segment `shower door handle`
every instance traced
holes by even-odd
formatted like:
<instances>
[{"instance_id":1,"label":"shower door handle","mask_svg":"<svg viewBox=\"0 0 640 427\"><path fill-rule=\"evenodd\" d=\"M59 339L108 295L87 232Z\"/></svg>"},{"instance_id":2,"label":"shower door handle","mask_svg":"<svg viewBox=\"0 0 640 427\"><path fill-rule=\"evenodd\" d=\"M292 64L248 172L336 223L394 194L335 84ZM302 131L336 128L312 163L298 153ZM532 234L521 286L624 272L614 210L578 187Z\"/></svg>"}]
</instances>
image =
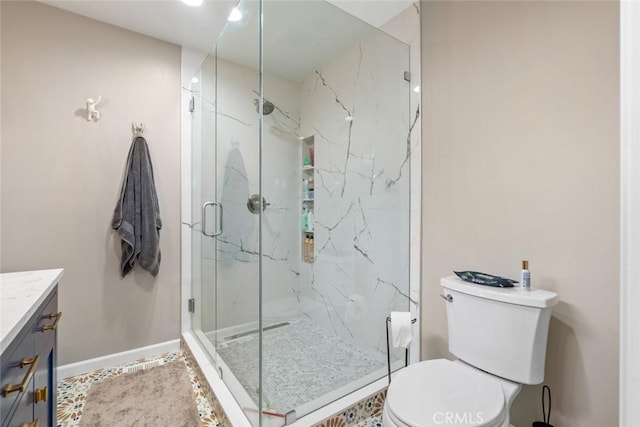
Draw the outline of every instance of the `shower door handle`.
<instances>
[{"instance_id":1,"label":"shower door handle","mask_svg":"<svg viewBox=\"0 0 640 427\"><path fill-rule=\"evenodd\" d=\"M209 237L217 237L222 233L223 229L223 206L218 202L207 201L203 204L202 209L202 234ZM216 232L212 233L207 233L206 216L206 210L207 206L217 206L220 211L219 218L220 218L219 222L220 226Z\"/></svg>"},{"instance_id":2,"label":"shower door handle","mask_svg":"<svg viewBox=\"0 0 640 427\"><path fill-rule=\"evenodd\" d=\"M218 231L213 234L214 238L222 234L223 230L223 206L221 203L217 202L213 202L213 205L217 206L219 209L219 227Z\"/></svg>"},{"instance_id":3,"label":"shower door handle","mask_svg":"<svg viewBox=\"0 0 640 427\"><path fill-rule=\"evenodd\" d=\"M209 237L215 237L215 233L210 234L207 231L206 210L207 206L212 206L216 202L207 201L209 202L205 202L202 206L202 234Z\"/></svg>"}]
</instances>

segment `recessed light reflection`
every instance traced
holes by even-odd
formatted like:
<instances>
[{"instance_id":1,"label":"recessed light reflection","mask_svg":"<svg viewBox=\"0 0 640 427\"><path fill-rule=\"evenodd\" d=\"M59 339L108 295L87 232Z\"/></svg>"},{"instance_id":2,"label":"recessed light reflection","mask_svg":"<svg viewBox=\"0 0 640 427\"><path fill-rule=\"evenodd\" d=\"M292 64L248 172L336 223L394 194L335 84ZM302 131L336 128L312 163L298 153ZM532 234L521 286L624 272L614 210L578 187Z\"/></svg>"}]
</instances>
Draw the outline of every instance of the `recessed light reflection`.
<instances>
[{"instance_id":1,"label":"recessed light reflection","mask_svg":"<svg viewBox=\"0 0 640 427\"><path fill-rule=\"evenodd\" d=\"M199 79L198 78L194 76L193 78L192 76L191 83L198 83L199 81Z\"/></svg>"},{"instance_id":2,"label":"recessed light reflection","mask_svg":"<svg viewBox=\"0 0 640 427\"><path fill-rule=\"evenodd\" d=\"M233 8L228 18L228 21L231 22L236 22L242 19L242 13L237 9L239 8Z\"/></svg>"},{"instance_id":3,"label":"recessed light reflection","mask_svg":"<svg viewBox=\"0 0 640 427\"><path fill-rule=\"evenodd\" d=\"M415 86L413 90L416 93L420 93L420 86L418 85L419 86Z\"/></svg>"},{"instance_id":4,"label":"recessed light reflection","mask_svg":"<svg viewBox=\"0 0 640 427\"><path fill-rule=\"evenodd\" d=\"M184 3L190 6L199 6L203 4L203 0L182 0L183 2Z\"/></svg>"}]
</instances>

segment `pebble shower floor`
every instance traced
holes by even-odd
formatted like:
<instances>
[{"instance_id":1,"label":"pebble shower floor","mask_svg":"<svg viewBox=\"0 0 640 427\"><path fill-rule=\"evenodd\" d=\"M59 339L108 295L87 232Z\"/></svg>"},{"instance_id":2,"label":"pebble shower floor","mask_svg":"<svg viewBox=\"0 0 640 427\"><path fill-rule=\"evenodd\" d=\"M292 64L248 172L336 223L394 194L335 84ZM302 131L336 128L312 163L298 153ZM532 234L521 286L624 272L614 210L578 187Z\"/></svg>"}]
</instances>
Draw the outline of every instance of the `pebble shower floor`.
<instances>
[{"instance_id":1,"label":"pebble shower floor","mask_svg":"<svg viewBox=\"0 0 640 427\"><path fill-rule=\"evenodd\" d=\"M264 376L262 385L264 406L268 411L284 414L304 404L320 397L376 371L387 371L384 355L365 349L360 348L317 326L310 320L302 318L284 323L283 325L266 330L263 334L263 355L262 370ZM258 334L253 333L234 339L220 341L216 346L218 353L254 401L258 402L259 375L257 362Z\"/></svg>"},{"instance_id":2,"label":"pebble shower floor","mask_svg":"<svg viewBox=\"0 0 640 427\"><path fill-rule=\"evenodd\" d=\"M141 359L125 365L102 369L88 373L59 380L57 386L58 399L57 406L57 427L75 427L79 426L85 403L91 386L106 379L122 375L124 368L142 363L151 363L160 360L165 363L177 360L181 360L185 362L192 387L201 422L201 427L216 427L220 426L204 393L199 380L189 363L180 350L163 354L155 358ZM382 427L381 418L374 417L352 425L351 427ZM347 427L349 423L337 418L331 418L320 425L324 426Z\"/></svg>"}]
</instances>

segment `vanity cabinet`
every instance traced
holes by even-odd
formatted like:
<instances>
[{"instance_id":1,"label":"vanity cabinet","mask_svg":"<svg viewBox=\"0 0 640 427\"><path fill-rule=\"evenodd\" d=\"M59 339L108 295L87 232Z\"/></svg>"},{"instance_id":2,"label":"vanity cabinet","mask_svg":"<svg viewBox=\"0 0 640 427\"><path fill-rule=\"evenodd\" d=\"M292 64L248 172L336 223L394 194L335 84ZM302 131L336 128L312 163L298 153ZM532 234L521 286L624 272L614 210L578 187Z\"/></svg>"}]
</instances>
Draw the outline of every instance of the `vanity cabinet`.
<instances>
[{"instance_id":1,"label":"vanity cabinet","mask_svg":"<svg viewBox=\"0 0 640 427\"><path fill-rule=\"evenodd\" d=\"M1 381L0 413L2 427L53 427L57 426L56 417L56 355L57 329L62 315L58 310L57 283L10 343L4 348L0 357Z\"/></svg>"}]
</instances>

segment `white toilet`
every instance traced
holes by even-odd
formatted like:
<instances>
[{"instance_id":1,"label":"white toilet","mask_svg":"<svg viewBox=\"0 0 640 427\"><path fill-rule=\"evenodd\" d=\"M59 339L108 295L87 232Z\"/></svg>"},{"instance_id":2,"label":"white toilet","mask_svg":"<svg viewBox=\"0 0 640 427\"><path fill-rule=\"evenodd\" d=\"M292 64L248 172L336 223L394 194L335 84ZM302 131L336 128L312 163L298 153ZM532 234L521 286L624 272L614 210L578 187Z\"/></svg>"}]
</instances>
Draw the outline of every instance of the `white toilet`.
<instances>
[{"instance_id":1,"label":"white toilet","mask_svg":"<svg viewBox=\"0 0 640 427\"><path fill-rule=\"evenodd\" d=\"M557 293L541 290L524 290L520 288L497 288L467 283L452 275L441 280L447 312L449 344L449 351L459 359L455 361L441 359L424 361L410 365L395 374L389 387L383 411L383 427L434 427L438 426L491 427L509 427L509 413L512 402L524 384L540 384L544 378L545 359L551 308L557 301Z\"/></svg>"}]
</instances>

